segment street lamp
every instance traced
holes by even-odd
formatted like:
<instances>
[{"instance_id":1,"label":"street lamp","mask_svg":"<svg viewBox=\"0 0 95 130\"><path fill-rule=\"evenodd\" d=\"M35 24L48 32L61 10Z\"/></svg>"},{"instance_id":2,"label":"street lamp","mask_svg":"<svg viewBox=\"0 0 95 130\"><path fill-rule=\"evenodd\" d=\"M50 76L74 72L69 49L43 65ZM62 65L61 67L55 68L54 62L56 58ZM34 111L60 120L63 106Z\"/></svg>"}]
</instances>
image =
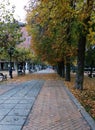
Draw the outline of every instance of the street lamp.
<instances>
[{"instance_id":1,"label":"street lamp","mask_svg":"<svg viewBox=\"0 0 95 130\"><path fill-rule=\"evenodd\" d=\"M12 55L14 51L14 49L15 48L11 47L8 49L8 53L10 57L10 61L9 72L10 78L13 78L12 73Z\"/></svg>"}]
</instances>

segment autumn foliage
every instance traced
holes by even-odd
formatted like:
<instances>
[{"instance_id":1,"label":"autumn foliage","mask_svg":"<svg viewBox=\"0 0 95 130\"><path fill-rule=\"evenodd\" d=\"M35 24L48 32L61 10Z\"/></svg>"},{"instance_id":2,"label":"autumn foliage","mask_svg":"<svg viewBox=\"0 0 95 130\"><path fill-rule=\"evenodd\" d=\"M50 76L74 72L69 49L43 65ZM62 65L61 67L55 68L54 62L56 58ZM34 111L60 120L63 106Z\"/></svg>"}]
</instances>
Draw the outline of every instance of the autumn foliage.
<instances>
[{"instance_id":1,"label":"autumn foliage","mask_svg":"<svg viewBox=\"0 0 95 130\"><path fill-rule=\"evenodd\" d=\"M29 32L32 36L32 47L34 50L36 55L40 57L42 61L46 61L50 64L55 65L58 67L59 62L64 62L64 65L69 66L65 68L69 70L66 71L66 75L69 76L70 70L70 64L72 64L78 59L77 63L78 69L77 78L76 82L75 87L79 89L83 89L83 83L84 71L83 73L84 67L85 53L85 49L88 45L95 44L95 13L94 8L95 4L94 0L85 0L87 1L82 0L78 1L72 0L59 0L61 1L55 0L42 0L38 1L36 0L35 4L28 13L27 15L27 19L28 25L27 23L27 28ZM60 70L59 73L63 70L62 69Z\"/></svg>"}]
</instances>

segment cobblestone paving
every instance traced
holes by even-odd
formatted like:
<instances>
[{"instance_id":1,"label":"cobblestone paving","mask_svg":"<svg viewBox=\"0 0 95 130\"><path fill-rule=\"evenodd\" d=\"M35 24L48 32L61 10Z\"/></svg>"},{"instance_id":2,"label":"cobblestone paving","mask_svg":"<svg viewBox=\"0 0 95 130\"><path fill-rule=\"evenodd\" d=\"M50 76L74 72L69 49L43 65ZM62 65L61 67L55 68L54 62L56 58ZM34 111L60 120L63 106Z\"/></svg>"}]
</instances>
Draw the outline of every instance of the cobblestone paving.
<instances>
[{"instance_id":1,"label":"cobblestone paving","mask_svg":"<svg viewBox=\"0 0 95 130\"><path fill-rule=\"evenodd\" d=\"M2 87L5 87L5 91L3 91L0 93L0 130L21 130L30 112L30 110L31 110L34 103L34 100L35 102L37 96L40 91L41 87L43 86L44 82L43 80L31 80L33 81L28 81L24 83L16 84L18 85L14 84L9 84L9 86L11 85L15 86L11 89L8 89L8 85L7 87L3 85L0 86L1 89L3 90Z\"/></svg>"},{"instance_id":2,"label":"cobblestone paving","mask_svg":"<svg viewBox=\"0 0 95 130\"><path fill-rule=\"evenodd\" d=\"M66 92L64 88L62 83L60 81L48 80L47 80L44 85L36 101L30 114L29 115L28 119L25 124L22 130L91 130L88 124L78 110L76 106L69 97Z\"/></svg>"}]
</instances>

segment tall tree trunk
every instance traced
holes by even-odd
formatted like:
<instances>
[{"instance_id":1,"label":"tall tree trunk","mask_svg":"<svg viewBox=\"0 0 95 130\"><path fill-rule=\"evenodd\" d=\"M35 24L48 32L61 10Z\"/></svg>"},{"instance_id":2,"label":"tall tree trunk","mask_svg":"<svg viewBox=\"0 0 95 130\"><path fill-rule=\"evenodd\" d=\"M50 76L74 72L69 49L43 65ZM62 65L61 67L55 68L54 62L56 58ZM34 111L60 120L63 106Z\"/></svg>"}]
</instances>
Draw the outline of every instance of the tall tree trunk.
<instances>
[{"instance_id":1,"label":"tall tree trunk","mask_svg":"<svg viewBox=\"0 0 95 130\"><path fill-rule=\"evenodd\" d=\"M71 81L70 74L70 57L68 55L66 58L66 73L65 80L67 81Z\"/></svg>"},{"instance_id":2,"label":"tall tree trunk","mask_svg":"<svg viewBox=\"0 0 95 130\"><path fill-rule=\"evenodd\" d=\"M64 79L65 75L65 68L63 60L61 63L62 73L61 77L63 77Z\"/></svg>"},{"instance_id":3,"label":"tall tree trunk","mask_svg":"<svg viewBox=\"0 0 95 130\"><path fill-rule=\"evenodd\" d=\"M82 90L83 90L83 86L84 74L84 66L85 54L85 50L86 40L86 36L80 36L79 42L78 45L78 53L77 66L77 72L76 77L75 88Z\"/></svg>"},{"instance_id":4,"label":"tall tree trunk","mask_svg":"<svg viewBox=\"0 0 95 130\"><path fill-rule=\"evenodd\" d=\"M60 64L58 62L57 67L57 72L60 76Z\"/></svg>"},{"instance_id":5,"label":"tall tree trunk","mask_svg":"<svg viewBox=\"0 0 95 130\"><path fill-rule=\"evenodd\" d=\"M86 31L84 26L83 26L80 31L79 41L78 46L78 52L77 67L78 65L77 69L76 80L75 84L75 88L82 90L83 90L83 86L84 76L84 67L85 53L86 40L87 32L88 34L87 29ZM88 30L89 28L88 20L89 21L90 21L90 17L93 9L93 6L94 0L89 0L85 1L86 3L86 8L84 8L84 12L83 10L84 15L89 14L87 16L83 21L84 25L87 26Z\"/></svg>"},{"instance_id":6,"label":"tall tree trunk","mask_svg":"<svg viewBox=\"0 0 95 130\"><path fill-rule=\"evenodd\" d=\"M58 62L57 69L58 74L62 77L65 77L65 71L64 62L62 61L60 62Z\"/></svg>"}]
</instances>

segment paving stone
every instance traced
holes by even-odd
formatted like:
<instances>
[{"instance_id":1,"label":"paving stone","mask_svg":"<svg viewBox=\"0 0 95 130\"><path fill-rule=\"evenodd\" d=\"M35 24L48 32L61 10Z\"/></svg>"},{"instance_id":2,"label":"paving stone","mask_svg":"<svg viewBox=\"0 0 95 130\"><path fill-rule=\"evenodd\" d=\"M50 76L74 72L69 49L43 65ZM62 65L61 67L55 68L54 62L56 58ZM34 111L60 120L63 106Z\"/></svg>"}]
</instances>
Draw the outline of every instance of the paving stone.
<instances>
[{"instance_id":1,"label":"paving stone","mask_svg":"<svg viewBox=\"0 0 95 130\"><path fill-rule=\"evenodd\" d=\"M26 117L22 116L6 116L1 122L0 120L0 125L15 125L13 126L17 125L21 125L19 126L23 125L24 121L25 123Z\"/></svg>"},{"instance_id":2,"label":"paving stone","mask_svg":"<svg viewBox=\"0 0 95 130\"><path fill-rule=\"evenodd\" d=\"M18 126L16 124L14 128L14 125L0 125L0 130L21 130L21 127L23 126Z\"/></svg>"},{"instance_id":3,"label":"paving stone","mask_svg":"<svg viewBox=\"0 0 95 130\"><path fill-rule=\"evenodd\" d=\"M5 116L6 115L3 116L0 115L0 122ZM0 130L1 130L1 129L0 128Z\"/></svg>"},{"instance_id":4,"label":"paving stone","mask_svg":"<svg viewBox=\"0 0 95 130\"><path fill-rule=\"evenodd\" d=\"M0 99L0 104L4 102L5 100L4 99Z\"/></svg>"},{"instance_id":5,"label":"paving stone","mask_svg":"<svg viewBox=\"0 0 95 130\"><path fill-rule=\"evenodd\" d=\"M29 104L25 105L27 104L21 104L23 103L19 104L21 103L17 104L15 107L16 109L20 108L19 109L23 108L26 109L31 109L31 106L34 104Z\"/></svg>"},{"instance_id":6,"label":"paving stone","mask_svg":"<svg viewBox=\"0 0 95 130\"><path fill-rule=\"evenodd\" d=\"M35 98L36 97L32 95L30 96L28 95L26 96L22 99L30 100L34 100Z\"/></svg>"},{"instance_id":7,"label":"paving stone","mask_svg":"<svg viewBox=\"0 0 95 130\"><path fill-rule=\"evenodd\" d=\"M34 102L35 98L31 100L28 100L24 99L26 100L22 100L18 103L27 104L32 104Z\"/></svg>"},{"instance_id":8,"label":"paving stone","mask_svg":"<svg viewBox=\"0 0 95 130\"><path fill-rule=\"evenodd\" d=\"M15 108L13 107L17 104L11 103L12 104L7 103L9 104L5 103L4 104L0 104L0 109L10 109Z\"/></svg>"},{"instance_id":9,"label":"paving stone","mask_svg":"<svg viewBox=\"0 0 95 130\"><path fill-rule=\"evenodd\" d=\"M5 109L0 109L0 116L4 116L8 114L9 113L11 109L7 109L9 108Z\"/></svg>"},{"instance_id":10,"label":"paving stone","mask_svg":"<svg viewBox=\"0 0 95 130\"><path fill-rule=\"evenodd\" d=\"M20 102L20 100L13 100L9 99L4 102L5 104L8 103L6 104L10 103L8 104L12 103L16 104Z\"/></svg>"},{"instance_id":11,"label":"paving stone","mask_svg":"<svg viewBox=\"0 0 95 130\"><path fill-rule=\"evenodd\" d=\"M27 116L30 110L31 109L19 108L15 108L13 109L12 109L10 113L9 112L8 116Z\"/></svg>"},{"instance_id":12,"label":"paving stone","mask_svg":"<svg viewBox=\"0 0 95 130\"><path fill-rule=\"evenodd\" d=\"M24 96L19 96L15 95L15 96L10 97L10 100L22 100Z\"/></svg>"},{"instance_id":13,"label":"paving stone","mask_svg":"<svg viewBox=\"0 0 95 130\"><path fill-rule=\"evenodd\" d=\"M21 130L21 128L26 120L26 118L29 114L31 109L40 90L43 85L44 81L32 80L34 81L30 81L19 84L18 88L16 85L14 88L13 88L7 91L1 95L0 96L0 104L1 102L0 109L0 130ZM32 95L29 95L27 94L31 94L32 92Z\"/></svg>"},{"instance_id":14,"label":"paving stone","mask_svg":"<svg viewBox=\"0 0 95 130\"><path fill-rule=\"evenodd\" d=\"M3 95L5 96L0 96L0 100L5 100L11 97L9 96Z\"/></svg>"}]
</instances>

